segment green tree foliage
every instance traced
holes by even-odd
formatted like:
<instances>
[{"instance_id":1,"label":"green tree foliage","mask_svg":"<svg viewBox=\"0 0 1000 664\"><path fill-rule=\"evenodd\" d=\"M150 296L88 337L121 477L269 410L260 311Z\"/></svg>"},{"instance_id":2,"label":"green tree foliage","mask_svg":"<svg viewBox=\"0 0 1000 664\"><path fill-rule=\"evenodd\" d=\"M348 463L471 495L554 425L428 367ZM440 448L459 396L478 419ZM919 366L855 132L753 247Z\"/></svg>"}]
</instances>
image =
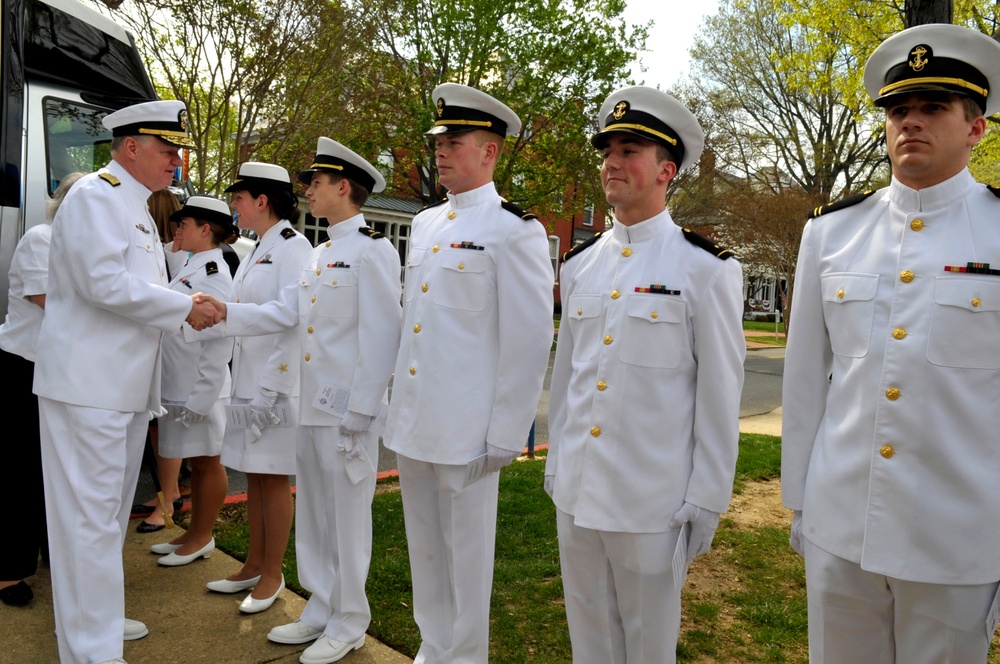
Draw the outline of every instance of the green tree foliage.
<instances>
[{"instance_id":1,"label":"green tree foliage","mask_svg":"<svg viewBox=\"0 0 1000 664\"><path fill-rule=\"evenodd\" d=\"M528 203L534 212L561 212L567 192L576 191L586 199L597 200L597 156L587 140L595 129L595 114L608 93L623 84L634 54L645 47L646 27L627 26L621 16L626 3L622 0L598 3L586 0L389 0L369 10L378 12L379 38L373 47L379 62L381 84L358 102L358 115L373 120L372 139L390 147L396 167L395 189L432 201L439 197L435 159L423 132L432 125L435 100L430 97L435 86L446 81L478 87L507 104L521 117L524 125L518 137L510 139L495 176L501 193L512 200ZM411 188L408 173L420 173L419 185Z\"/></svg>"},{"instance_id":2,"label":"green tree foliage","mask_svg":"<svg viewBox=\"0 0 1000 664\"><path fill-rule=\"evenodd\" d=\"M710 125L719 168L767 187L778 173L809 193L825 200L864 185L883 168L884 160L880 123L866 97L845 81L859 79L859 63L834 27L817 27L816 22L791 20L789 13L793 8L780 0L721 0L718 13L708 19L691 52L696 81L687 93L707 100L706 120ZM814 48L813 41L834 45L823 49Z\"/></svg>"},{"instance_id":3,"label":"green tree foliage","mask_svg":"<svg viewBox=\"0 0 1000 664\"><path fill-rule=\"evenodd\" d=\"M335 102L345 96L348 65L362 59L366 33L340 3L323 0L218 0L196 3L177 0L131 0L110 13L112 17L133 33L161 96L186 101L189 112L189 129L199 149L192 155L189 177L196 190L217 193L231 182L237 163L252 159L271 160L293 171L303 167L303 155L311 154L320 129L337 129L336 124L323 122L323 118L338 118Z\"/></svg>"}]
</instances>

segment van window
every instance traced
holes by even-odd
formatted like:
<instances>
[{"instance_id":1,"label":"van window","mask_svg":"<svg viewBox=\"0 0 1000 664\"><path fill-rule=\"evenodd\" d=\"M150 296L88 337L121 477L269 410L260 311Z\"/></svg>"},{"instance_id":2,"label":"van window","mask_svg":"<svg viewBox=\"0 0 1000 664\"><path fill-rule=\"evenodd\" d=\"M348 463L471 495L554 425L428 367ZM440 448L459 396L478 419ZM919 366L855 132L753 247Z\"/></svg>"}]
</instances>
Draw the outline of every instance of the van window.
<instances>
[{"instance_id":1,"label":"van window","mask_svg":"<svg viewBox=\"0 0 1000 664\"><path fill-rule=\"evenodd\" d=\"M45 97L44 102L46 122L46 160L50 197L64 176L75 171L86 172L96 171L110 162L111 132L102 125L101 120L108 114L108 109L52 97Z\"/></svg>"}]
</instances>

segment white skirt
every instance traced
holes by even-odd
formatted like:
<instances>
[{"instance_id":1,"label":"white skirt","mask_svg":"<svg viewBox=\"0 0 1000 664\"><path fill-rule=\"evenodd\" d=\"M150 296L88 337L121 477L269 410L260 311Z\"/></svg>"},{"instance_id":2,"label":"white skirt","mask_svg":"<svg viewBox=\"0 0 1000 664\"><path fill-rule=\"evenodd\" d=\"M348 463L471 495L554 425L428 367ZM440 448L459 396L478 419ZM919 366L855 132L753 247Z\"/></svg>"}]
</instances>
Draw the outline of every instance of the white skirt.
<instances>
[{"instance_id":1,"label":"white skirt","mask_svg":"<svg viewBox=\"0 0 1000 664\"><path fill-rule=\"evenodd\" d=\"M279 397L277 403L285 406L285 411L293 421L293 426L266 427L259 439L253 441L249 429L227 426L221 455L221 463L226 467L246 473L285 475L295 475L295 457L299 402L299 397ZM230 402L234 405L244 405L250 403L250 399L233 397Z\"/></svg>"},{"instance_id":2,"label":"white skirt","mask_svg":"<svg viewBox=\"0 0 1000 664\"><path fill-rule=\"evenodd\" d=\"M159 455L165 458L190 458L204 456L210 457L220 455L222 449L226 420L225 406L229 403L229 397L217 399L203 422L193 423L187 428L173 417L167 416L158 419L157 427L159 431Z\"/></svg>"}]
</instances>

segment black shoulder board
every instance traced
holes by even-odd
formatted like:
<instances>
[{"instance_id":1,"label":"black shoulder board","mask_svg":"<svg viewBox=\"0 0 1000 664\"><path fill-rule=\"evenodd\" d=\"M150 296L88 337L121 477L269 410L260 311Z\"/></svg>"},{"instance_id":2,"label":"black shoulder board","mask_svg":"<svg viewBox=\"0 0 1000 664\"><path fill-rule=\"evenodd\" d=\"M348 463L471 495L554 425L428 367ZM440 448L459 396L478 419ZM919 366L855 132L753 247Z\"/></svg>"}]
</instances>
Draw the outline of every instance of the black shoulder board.
<instances>
[{"instance_id":1,"label":"black shoulder board","mask_svg":"<svg viewBox=\"0 0 1000 664\"><path fill-rule=\"evenodd\" d=\"M362 227L358 229L360 233L369 237L374 240L384 237L383 234L371 228L367 227Z\"/></svg>"},{"instance_id":2,"label":"black shoulder board","mask_svg":"<svg viewBox=\"0 0 1000 664\"><path fill-rule=\"evenodd\" d=\"M526 221L536 220L537 216L531 213L527 213L518 205L502 199L502 203L501 204L504 209Z\"/></svg>"},{"instance_id":3,"label":"black shoulder board","mask_svg":"<svg viewBox=\"0 0 1000 664\"><path fill-rule=\"evenodd\" d=\"M995 196L999 198L1000 198L1000 187L995 186L991 185L987 185L988 190Z\"/></svg>"},{"instance_id":4,"label":"black shoulder board","mask_svg":"<svg viewBox=\"0 0 1000 664\"><path fill-rule=\"evenodd\" d=\"M591 238L574 247L570 250L562 254L559 260L560 263L563 263L591 246L601 237L602 233L598 232Z\"/></svg>"},{"instance_id":5,"label":"black shoulder board","mask_svg":"<svg viewBox=\"0 0 1000 664\"><path fill-rule=\"evenodd\" d=\"M218 267L216 262L212 261L205 264L206 269L206 273L209 275L217 274L219 272Z\"/></svg>"},{"instance_id":6,"label":"black shoulder board","mask_svg":"<svg viewBox=\"0 0 1000 664\"><path fill-rule=\"evenodd\" d=\"M421 208L418 213L440 205L445 203L449 199L444 198L436 202L428 204Z\"/></svg>"},{"instance_id":7,"label":"black shoulder board","mask_svg":"<svg viewBox=\"0 0 1000 664\"><path fill-rule=\"evenodd\" d=\"M282 230L281 235L283 238L287 240L297 235L297 233L294 229L290 228L286 228Z\"/></svg>"},{"instance_id":8,"label":"black shoulder board","mask_svg":"<svg viewBox=\"0 0 1000 664\"><path fill-rule=\"evenodd\" d=\"M868 190L860 194L843 199L839 201L815 208L811 212L807 218L813 219L825 214L855 205L865 200L876 192L876 190Z\"/></svg>"},{"instance_id":9,"label":"black shoulder board","mask_svg":"<svg viewBox=\"0 0 1000 664\"><path fill-rule=\"evenodd\" d=\"M110 173L105 172L100 174L99 177L115 187L119 186L121 183L119 179L114 175Z\"/></svg>"},{"instance_id":10,"label":"black shoulder board","mask_svg":"<svg viewBox=\"0 0 1000 664\"><path fill-rule=\"evenodd\" d=\"M694 232L687 228L683 228L684 237L693 244L707 251L720 259L724 260L734 256L733 252Z\"/></svg>"}]
</instances>

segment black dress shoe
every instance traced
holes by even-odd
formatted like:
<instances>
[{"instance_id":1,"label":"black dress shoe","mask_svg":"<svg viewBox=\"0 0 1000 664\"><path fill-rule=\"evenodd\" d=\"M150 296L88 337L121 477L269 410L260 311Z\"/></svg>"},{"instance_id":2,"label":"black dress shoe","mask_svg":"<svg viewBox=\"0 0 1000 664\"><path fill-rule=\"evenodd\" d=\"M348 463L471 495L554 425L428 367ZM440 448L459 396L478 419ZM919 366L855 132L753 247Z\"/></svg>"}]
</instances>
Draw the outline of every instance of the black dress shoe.
<instances>
[{"instance_id":1,"label":"black dress shoe","mask_svg":"<svg viewBox=\"0 0 1000 664\"><path fill-rule=\"evenodd\" d=\"M136 531L140 533L150 533L159 531L165 528L165 524L150 524L144 520L137 525Z\"/></svg>"},{"instance_id":2,"label":"black dress shoe","mask_svg":"<svg viewBox=\"0 0 1000 664\"><path fill-rule=\"evenodd\" d=\"M3 588L0 592L0 600L5 604L13 606L23 606L33 599L34 595L32 589L23 580L16 584Z\"/></svg>"}]
</instances>

